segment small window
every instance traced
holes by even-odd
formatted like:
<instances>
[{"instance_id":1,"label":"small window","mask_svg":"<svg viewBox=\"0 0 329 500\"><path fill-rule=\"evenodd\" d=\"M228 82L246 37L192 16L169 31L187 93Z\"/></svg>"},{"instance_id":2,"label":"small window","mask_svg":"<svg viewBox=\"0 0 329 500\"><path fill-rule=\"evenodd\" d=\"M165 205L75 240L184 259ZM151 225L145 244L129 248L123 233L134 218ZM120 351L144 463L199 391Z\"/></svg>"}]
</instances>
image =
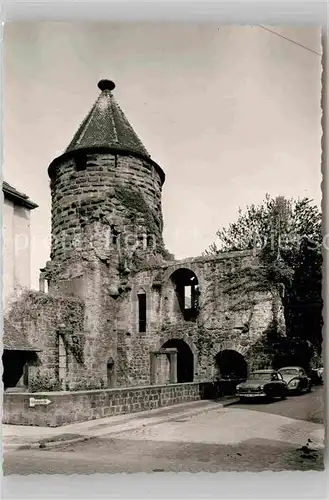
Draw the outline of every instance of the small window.
<instances>
[{"instance_id":1,"label":"small window","mask_svg":"<svg viewBox=\"0 0 329 500\"><path fill-rule=\"evenodd\" d=\"M138 311L139 331L140 333L146 332L146 295L147 294L143 293L142 294L138 294Z\"/></svg>"},{"instance_id":2,"label":"small window","mask_svg":"<svg viewBox=\"0 0 329 500\"><path fill-rule=\"evenodd\" d=\"M75 162L76 170L79 171L86 169L86 163L87 165L86 156L83 154L77 154L75 158Z\"/></svg>"}]
</instances>

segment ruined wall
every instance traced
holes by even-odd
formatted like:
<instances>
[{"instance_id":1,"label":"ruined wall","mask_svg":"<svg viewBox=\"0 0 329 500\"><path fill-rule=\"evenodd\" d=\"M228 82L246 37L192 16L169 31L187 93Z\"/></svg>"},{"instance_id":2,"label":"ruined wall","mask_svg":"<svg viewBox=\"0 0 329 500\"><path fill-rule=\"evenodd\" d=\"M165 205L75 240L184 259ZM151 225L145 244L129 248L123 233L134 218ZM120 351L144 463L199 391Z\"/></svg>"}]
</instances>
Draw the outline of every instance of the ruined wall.
<instances>
[{"instance_id":1,"label":"ruined wall","mask_svg":"<svg viewBox=\"0 0 329 500\"><path fill-rule=\"evenodd\" d=\"M27 290L13 305L6 315L6 319L16 328L21 331L32 346L40 350L34 357L29 366L28 382L30 390L58 390L62 387L59 378L59 347L58 330L61 325L66 327L68 333L67 335L68 353L67 357L68 373L73 374L78 377L82 364L79 358L79 352L83 353L83 341L80 349L78 344L83 332L84 305L79 299L66 297L53 297L46 294Z\"/></svg>"},{"instance_id":2,"label":"ruined wall","mask_svg":"<svg viewBox=\"0 0 329 500\"><path fill-rule=\"evenodd\" d=\"M227 349L237 351L245 357L250 367L255 365L251 348L275 321L279 329L284 327L283 310L278 290L257 282L256 271L259 264L258 258L249 252L236 252L213 257L192 259L165 265L161 269L157 268L141 271L132 277L131 291L126 294L126 298L122 300L120 313L123 320L118 331L118 341L117 362L120 374L117 380L118 385L136 384L146 384L150 376L150 352L161 348L170 339L182 339L190 348L194 357L194 380L208 380L214 376L216 369L214 359L217 353ZM182 268L192 270L199 281L199 313L195 321L186 321L178 314L173 300L174 290L170 277L176 270ZM138 317L137 294L145 291L147 299L147 326L145 332L138 332Z\"/></svg>"},{"instance_id":3,"label":"ruined wall","mask_svg":"<svg viewBox=\"0 0 329 500\"><path fill-rule=\"evenodd\" d=\"M10 322L24 334L33 346L41 350L29 367L29 390L60 390L98 389L107 387L109 382L107 369L108 359L116 359L116 313L117 307L116 300L109 296L104 290L105 283L102 279L102 266L95 266L86 273L72 286L72 281L62 282L64 290L58 290L55 294L49 293L27 292L16 302L8 313L7 317ZM67 358L61 363L59 358L61 339L65 348L62 356Z\"/></svg>"},{"instance_id":4,"label":"ruined wall","mask_svg":"<svg viewBox=\"0 0 329 500\"><path fill-rule=\"evenodd\" d=\"M39 374L51 378L55 389L58 378L58 329L62 324L67 329L81 334L83 359L79 361L68 348L68 366L66 380L66 389L73 390L94 389L108 387L110 383L115 387L144 386L149 384L151 379L151 353L162 348L168 340L183 340L193 354L193 380L198 381L210 380L216 374L215 357L219 352L227 349L236 351L244 356L250 367L256 364L252 347L273 323L273 318L281 327L283 314L279 296L276 290L259 286L257 279L250 277L250 269L255 270L259 264L257 257L247 252L224 254L216 257L192 259L146 268L139 272L121 276L113 273L113 268L96 257L89 260L75 260L62 274L51 294L33 294L18 307L12 317L20 320L20 326L28 332L29 340L41 349ZM194 321L187 321L178 313L173 300L175 284L171 280L172 274L179 269L186 269L195 273L199 286L199 303L198 314ZM146 293L147 319L145 331L139 331L138 296ZM111 359L111 374L108 366Z\"/></svg>"}]
</instances>

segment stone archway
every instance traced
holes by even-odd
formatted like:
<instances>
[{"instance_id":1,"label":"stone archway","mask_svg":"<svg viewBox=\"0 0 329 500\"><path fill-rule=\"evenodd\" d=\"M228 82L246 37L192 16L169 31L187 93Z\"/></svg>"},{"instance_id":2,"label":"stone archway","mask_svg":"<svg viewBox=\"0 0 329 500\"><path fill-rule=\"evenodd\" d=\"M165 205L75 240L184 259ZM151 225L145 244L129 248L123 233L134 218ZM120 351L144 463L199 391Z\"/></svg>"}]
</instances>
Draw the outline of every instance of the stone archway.
<instances>
[{"instance_id":1,"label":"stone archway","mask_svg":"<svg viewBox=\"0 0 329 500\"><path fill-rule=\"evenodd\" d=\"M162 345L161 349L177 349L177 383L193 382L194 376L194 356L192 351L188 344L184 340L178 339L170 339Z\"/></svg>"},{"instance_id":2,"label":"stone archway","mask_svg":"<svg viewBox=\"0 0 329 500\"><path fill-rule=\"evenodd\" d=\"M215 356L215 363L217 371L219 377L225 379L246 379L248 371L248 366L246 361L243 355L237 351L232 349L225 349L218 352Z\"/></svg>"}]
</instances>

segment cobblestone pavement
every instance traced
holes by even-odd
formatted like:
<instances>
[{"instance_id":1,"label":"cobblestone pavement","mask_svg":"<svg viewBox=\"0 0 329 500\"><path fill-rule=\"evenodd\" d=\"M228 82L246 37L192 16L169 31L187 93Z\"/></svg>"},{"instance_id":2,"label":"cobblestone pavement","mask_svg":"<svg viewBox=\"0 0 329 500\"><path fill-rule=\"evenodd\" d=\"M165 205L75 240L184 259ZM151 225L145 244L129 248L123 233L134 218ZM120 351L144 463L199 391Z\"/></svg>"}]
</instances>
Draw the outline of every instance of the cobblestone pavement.
<instances>
[{"instance_id":1,"label":"cobblestone pavement","mask_svg":"<svg viewBox=\"0 0 329 500\"><path fill-rule=\"evenodd\" d=\"M7 452L4 458L4 474L21 474L44 473L49 474L134 472L171 471L178 472L183 471L196 472L240 471L323 470L324 428L322 424L276 414L274 408L287 408L285 412L291 412L291 406L299 407L299 400L289 398L285 402L269 404L267 412L255 408L251 409L238 405L225 408L218 408L202 413L159 423L120 432L110 436L106 435L71 445L63 445L53 450L34 450ZM302 396L304 405L308 406L308 412L314 411L314 394ZM307 444L314 452L302 451L301 447Z\"/></svg>"}]
</instances>

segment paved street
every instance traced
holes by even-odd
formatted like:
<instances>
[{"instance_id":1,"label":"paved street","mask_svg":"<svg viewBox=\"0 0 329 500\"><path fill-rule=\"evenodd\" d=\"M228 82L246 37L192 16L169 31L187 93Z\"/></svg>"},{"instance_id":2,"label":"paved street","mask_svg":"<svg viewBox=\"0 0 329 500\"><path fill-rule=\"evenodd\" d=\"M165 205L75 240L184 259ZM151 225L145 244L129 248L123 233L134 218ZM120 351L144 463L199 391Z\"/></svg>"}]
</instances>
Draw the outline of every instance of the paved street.
<instances>
[{"instance_id":1,"label":"paved street","mask_svg":"<svg viewBox=\"0 0 329 500\"><path fill-rule=\"evenodd\" d=\"M104 435L80 443L63 445L52 449L31 450L6 452L4 456L4 474L10 474L88 474L92 473L186 471L192 472L203 471L214 472L218 471L307 470L322 470L323 445L324 427L318 420L321 413L323 388L319 387L312 393L269 404L252 404L213 408L204 412L148 425L144 424L131 429ZM315 451L311 453L300 452L301 446L305 445L310 438L310 445Z\"/></svg>"},{"instance_id":2,"label":"paved street","mask_svg":"<svg viewBox=\"0 0 329 500\"><path fill-rule=\"evenodd\" d=\"M259 402L251 403L239 403L236 407L275 414L301 420L306 420L311 422L320 423L324 423L324 401L323 403L324 391L323 386L315 386L310 394L304 395L289 396L289 399L282 401L278 401L273 404L272 403L266 404L259 404Z\"/></svg>"}]
</instances>

